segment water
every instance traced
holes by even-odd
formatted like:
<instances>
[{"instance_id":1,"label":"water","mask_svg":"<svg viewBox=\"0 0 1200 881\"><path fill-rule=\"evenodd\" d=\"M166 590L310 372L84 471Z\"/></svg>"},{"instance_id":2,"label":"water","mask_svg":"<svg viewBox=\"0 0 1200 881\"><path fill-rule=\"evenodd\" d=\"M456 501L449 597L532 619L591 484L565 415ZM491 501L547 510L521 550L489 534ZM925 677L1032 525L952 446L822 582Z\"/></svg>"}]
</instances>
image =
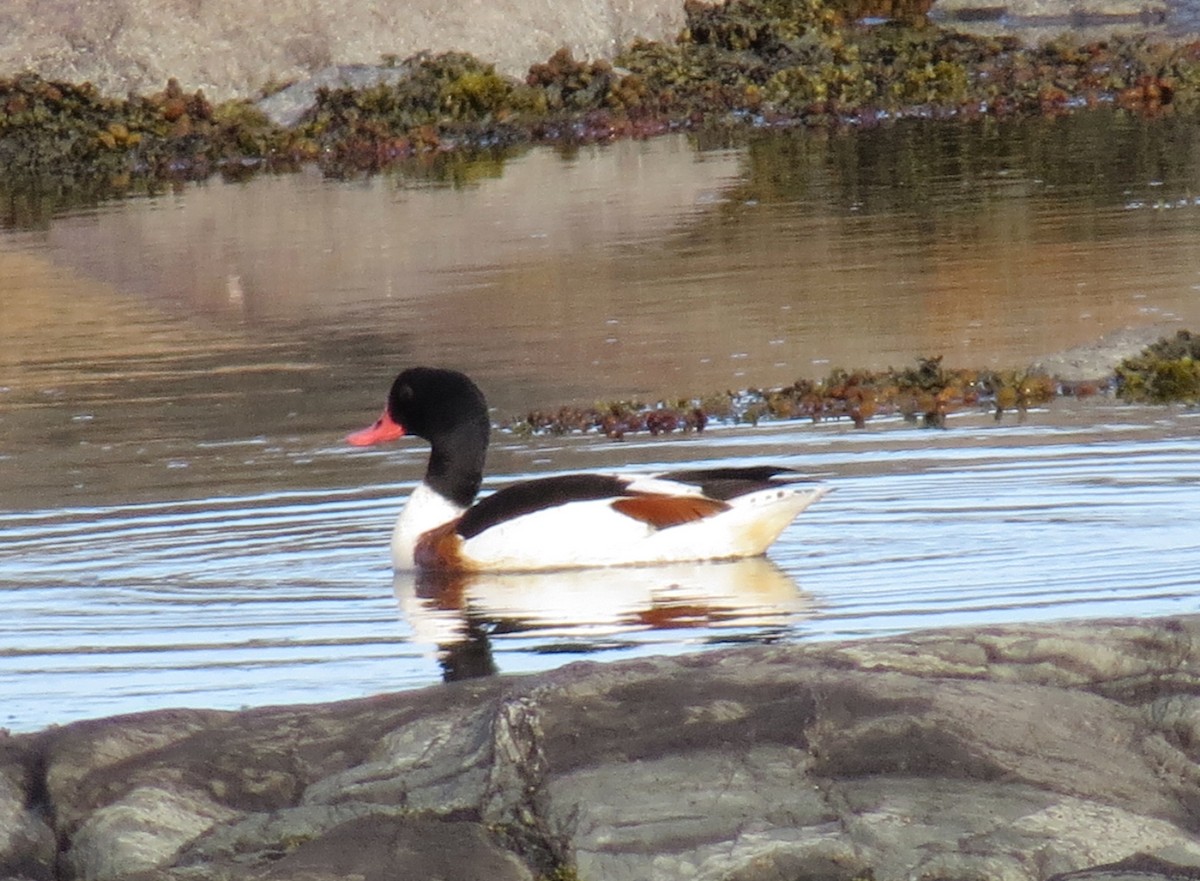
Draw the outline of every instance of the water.
<instances>
[{"instance_id":1,"label":"water","mask_svg":"<svg viewBox=\"0 0 1200 881\"><path fill-rule=\"evenodd\" d=\"M346 448L341 436L374 418L395 370L417 361L461 366L482 382L500 420L532 407L632 396L697 394L823 375L834 365L881 367L939 353L955 364L1014 366L1129 325L1200 326L1200 210L1195 126L1185 121L1087 117L1016 125L912 126L839 136L779 135L701 149L681 137L561 153L544 149L480 165L339 182L308 175L196 186L158 196L43 215L12 212L0 244L0 588L8 624L0 636L0 724L21 730L71 719L164 706L235 706L344 698L496 670L511 672L741 642L864 636L932 626L1197 611L1200 446L1194 410L1126 407L1107 400L1055 405L1022 421L963 413L943 433L878 419L862 432L840 423L726 427L664 440L495 437L488 484L564 470L770 461L807 469L836 488L787 531L765 561L517 578L479 578L433 588L390 574L386 544L394 511L422 471L425 451L415 442L384 451Z\"/></svg>"}]
</instances>

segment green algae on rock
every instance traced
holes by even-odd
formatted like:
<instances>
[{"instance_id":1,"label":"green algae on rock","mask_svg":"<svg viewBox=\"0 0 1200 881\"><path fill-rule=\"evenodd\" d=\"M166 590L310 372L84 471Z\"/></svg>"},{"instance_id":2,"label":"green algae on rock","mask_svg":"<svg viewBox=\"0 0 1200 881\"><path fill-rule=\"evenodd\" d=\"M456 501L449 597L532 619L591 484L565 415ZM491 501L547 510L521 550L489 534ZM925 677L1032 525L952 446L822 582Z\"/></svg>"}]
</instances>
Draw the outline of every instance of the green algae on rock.
<instances>
[{"instance_id":1,"label":"green algae on rock","mask_svg":"<svg viewBox=\"0 0 1200 881\"><path fill-rule=\"evenodd\" d=\"M1134 357L1125 359L1117 368L1118 396L1127 401L1155 403L1181 402L1200 403L1200 337L1181 329L1173 338L1162 338Z\"/></svg>"},{"instance_id":2,"label":"green algae on rock","mask_svg":"<svg viewBox=\"0 0 1200 881\"><path fill-rule=\"evenodd\" d=\"M494 67L462 53L446 53L438 56L422 55L403 62L410 74L395 83L383 83L363 89L319 89L316 104L300 127L301 133L341 158L364 157L363 162L373 166L426 149L440 149L448 139L476 142L510 140L508 121L516 113L533 108L533 98L526 89L495 72Z\"/></svg>"},{"instance_id":3,"label":"green algae on rock","mask_svg":"<svg viewBox=\"0 0 1200 881\"><path fill-rule=\"evenodd\" d=\"M371 169L415 153L532 142L582 142L651 135L675 128L874 123L908 115L951 117L1014 114L1055 114L1095 105L1116 105L1144 115L1193 104L1200 89L1200 43L1170 45L1123 37L1083 45L1069 36L1029 49L1012 39L966 36L932 25L924 16L928 0L739 0L711 5L688 0L684 28L672 44L635 39L613 61L577 61L565 49L531 68L524 82L505 77L490 64L463 53L421 54L392 65L404 74L362 89L318 89L314 104L291 129L276 125L243 101L214 106L199 92L189 94L174 82L156 96L106 99L90 86L45 81L30 73L0 81L0 170L11 175L136 173L155 178L203 177L224 168L238 174L261 167L289 167L311 160Z\"/></svg>"},{"instance_id":4,"label":"green algae on rock","mask_svg":"<svg viewBox=\"0 0 1200 881\"><path fill-rule=\"evenodd\" d=\"M284 136L247 102L233 101L214 107L200 90L189 95L172 79L161 93L118 100L101 96L92 86L48 81L30 73L0 80L0 168L8 179L37 179L43 177L96 177L134 174L151 179L205 178L227 161L242 164L247 157L267 157L284 148Z\"/></svg>"}]
</instances>

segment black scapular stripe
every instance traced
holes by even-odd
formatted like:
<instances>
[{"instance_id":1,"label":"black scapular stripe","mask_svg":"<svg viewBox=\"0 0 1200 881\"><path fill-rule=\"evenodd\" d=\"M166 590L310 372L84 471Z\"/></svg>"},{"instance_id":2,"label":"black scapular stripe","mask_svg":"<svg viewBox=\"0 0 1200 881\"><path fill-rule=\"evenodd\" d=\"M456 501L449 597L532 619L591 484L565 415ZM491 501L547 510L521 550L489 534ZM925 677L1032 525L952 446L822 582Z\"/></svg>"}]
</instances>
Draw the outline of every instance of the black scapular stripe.
<instances>
[{"instance_id":1,"label":"black scapular stripe","mask_svg":"<svg viewBox=\"0 0 1200 881\"><path fill-rule=\"evenodd\" d=\"M778 485L777 477L800 477L799 473L793 469L776 466L748 466L744 467L722 467L706 469L683 470L659 475L661 479L676 481L698 487L706 497L723 501L727 501L746 494Z\"/></svg>"},{"instance_id":2,"label":"black scapular stripe","mask_svg":"<svg viewBox=\"0 0 1200 881\"><path fill-rule=\"evenodd\" d=\"M461 517L456 532L465 539L470 539L496 524L529 513L577 501L585 501L626 495L628 481L612 475L584 474L570 474L525 481L499 490L476 503Z\"/></svg>"}]
</instances>

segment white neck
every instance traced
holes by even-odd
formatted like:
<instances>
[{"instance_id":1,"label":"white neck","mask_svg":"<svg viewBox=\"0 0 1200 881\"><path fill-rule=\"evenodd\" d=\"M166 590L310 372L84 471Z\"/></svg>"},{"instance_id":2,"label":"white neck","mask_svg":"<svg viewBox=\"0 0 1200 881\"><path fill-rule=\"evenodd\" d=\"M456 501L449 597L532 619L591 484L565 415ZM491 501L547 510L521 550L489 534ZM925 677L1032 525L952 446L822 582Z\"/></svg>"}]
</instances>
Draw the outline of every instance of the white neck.
<instances>
[{"instance_id":1,"label":"white neck","mask_svg":"<svg viewBox=\"0 0 1200 881\"><path fill-rule=\"evenodd\" d=\"M417 542L423 534L462 515L466 508L451 502L424 482L414 489L396 521L391 542L393 565L395 570L411 570L415 568L414 551Z\"/></svg>"}]
</instances>

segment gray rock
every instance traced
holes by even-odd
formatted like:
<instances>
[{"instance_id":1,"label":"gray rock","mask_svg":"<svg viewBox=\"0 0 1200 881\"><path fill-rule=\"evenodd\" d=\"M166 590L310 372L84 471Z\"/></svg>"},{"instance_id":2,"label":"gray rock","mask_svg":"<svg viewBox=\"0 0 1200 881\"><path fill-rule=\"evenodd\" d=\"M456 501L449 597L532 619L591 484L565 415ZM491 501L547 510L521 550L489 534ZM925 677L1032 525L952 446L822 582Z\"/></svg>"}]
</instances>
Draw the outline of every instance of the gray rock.
<instances>
[{"instance_id":1,"label":"gray rock","mask_svg":"<svg viewBox=\"0 0 1200 881\"><path fill-rule=\"evenodd\" d=\"M207 793L191 791L184 785L168 784L160 786L139 786L116 801L98 808L90 814L73 836L66 860L75 877L87 881L114 881L145 870L169 866L182 848L214 827L238 818L239 813L216 803Z\"/></svg>"},{"instance_id":2,"label":"gray rock","mask_svg":"<svg viewBox=\"0 0 1200 881\"><path fill-rule=\"evenodd\" d=\"M0 741L0 828L26 831L0 837L0 865L11 877L56 878L59 865L79 879L308 879L412 877L527 881L566 865L584 879L783 881L793 879L998 879L1006 881L1156 881L1200 878L1200 736L1200 617L1146 621L942 631L861 642L736 649L610 664L580 663L534 677L478 680L361 701L227 713L174 711L82 723Z\"/></svg>"},{"instance_id":3,"label":"gray rock","mask_svg":"<svg viewBox=\"0 0 1200 881\"><path fill-rule=\"evenodd\" d=\"M1099 41L1120 36L1131 37L1146 36L1165 41L1187 39L1192 29L1194 13L1180 15L1181 3L1171 3L1166 0L936 0L929 17L941 25L960 31L983 36L1015 35L1029 45L1069 34L1081 42Z\"/></svg>"},{"instance_id":4,"label":"gray rock","mask_svg":"<svg viewBox=\"0 0 1200 881\"><path fill-rule=\"evenodd\" d=\"M1049 881L1143 881L1159 879L1177 879L1177 881L1198 881L1200 874L1194 867L1185 866L1139 853L1124 860L1113 863L1055 876Z\"/></svg>"},{"instance_id":5,"label":"gray rock","mask_svg":"<svg viewBox=\"0 0 1200 881\"><path fill-rule=\"evenodd\" d=\"M174 76L188 93L200 88L212 99L253 98L269 83L303 82L379 63L384 56L404 58L419 52L465 51L493 64L504 74L521 77L564 45L580 58L611 58L636 37L671 42L684 25L681 0L560 0L552 5L540 0L478 0L449 4L436 0L358 0L277 0L269 4L249 5L228 0L192 0L167 4L158 0L113 0L82 3L71 0L8 0L0 6L0 76L29 70L51 79L93 83L106 95L152 94ZM1190 21L1186 3L1163 0L937 0L933 16L971 28L1036 36L1044 23L1052 23L1052 31L1077 31L1107 19L1120 21L1143 33L1165 21L1170 34L1174 18ZM278 111L282 119L296 118L293 110Z\"/></svg>"},{"instance_id":6,"label":"gray rock","mask_svg":"<svg viewBox=\"0 0 1200 881\"><path fill-rule=\"evenodd\" d=\"M490 841L483 826L475 822L450 820L442 821L418 818L386 818L372 815L348 822L313 840L299 844L294 850L274 861L262 872L253 874L255 881L343 881L350 878L361 878L365 881L394 881L398 879L421 879L425 881L533 881L533 874L516 857Z\"/></svg>"},{"instance_id":7,"label":"gray rock","mask_svg":"<svg viewBox=\"0 0 1200 881\"><path fill-rule=\"evenodd\" d=\"M1069 21L1098 24L1107 19L1123 20L1140 19L1146 22L1161 22L1166 19L1170 6L1165 0L935 0L936 17L959 16L977 17L981 15L1000 16L1004 15L1034 23L1038 20L1057 20L1064 24Z\"/></svg>"},{"instance_id":8,"label":"gray rock","mask_svg":"<svg viewBox=\"0 0 1200 881\"><path fill-rule=\"evenodd\" d=\"M332 66L256 102L256 107L277 125L288 128L296 125L315 104L318 92L322 89L351 89L362 90L383 84L394 85L410 75L410 68L405 65L388 67L357 64Z\"/></svg>"},{"instance_id":9,"label":"gray rock","mask_svg":"<svg viewBox=\"0 0 1200 881\"><path fill-rule=\"evenodd\" d=\"M548 724L546 753L550 767L570 771L550 777L551 815L572 841L582 878L727 878L759 865L825 859L880 878L977 876L1028 879L1127 856L1149 838L1162 848L1180 848L1200 864L1200 850L1189 834L1188 787L1163 778L1161 763L1179 757L1158 735L1144 731L1145 714L1088 692L1034 684L945 677L945 657L973 657L963 640L940 637L917 650L902 640L832 649L832 656L858 655L858 669L811 664L813 653L704 655L690 663L656 664L642 676L622 667L619 680L586 696L587 719L554 710L555 697L544 690L537 699L547 717L576 721L568 733ZM998 633L981 635L1003 677L1015 661L1035 680L1059 677L1028 660L1044 656L1030 644L1050 649L1072 679L1087 668L1074 668L1074 656L1089 657L1088 645L1079 639ZM617 730L623 721L644 736L612 740L619 750L607 756L597 741L576 732ZM1117 662L1106 645L1094 664L1105 668ZM915 675L902 669L937 668L939 676ZM592 674L585 681L595 689L608 677ZM671 702L649 700L650 692L672 694ZM964 840L973 841L972 854L960 852Z\"/></svg>"},{"instance_id":10,"label":"gray rock","mask_svg":"<svg viewBox=\"0 0 1200 881\"><path fill-rule=\"evenodd\" d=\"M1093 342L1040 358L1030 368L1061 379L1072 381L1093 381L1107 378L1113 375L1117 366L1125 359L1138 354L1145 348L1164 336L1172 338L1180 328L1175 324L1159 324L1121 329L1108 334Z\"/></svg>"},{"instance_id":11,"label":"gray rock","mask_svg":"<svg viewBox=\"0 0 1200 881\"><path fill-rule=\"evenodd\" d=\"M303 80L336 65L378 64L385 55L404 58L422 51L465 51L494 64L505 74L523 77L532 63L542 62L565 45L578 57L609 58L636 36L669 41L681 30L684 18L681 0L560 0L552 5L541 0L472 0L450 4L437 0L357 0L276 0L268 4L248 4L227 0L167 2L160 0L111 0L79 3L74 0L8 0L0 6L0 75L32 70L48 78L92 82L105 94L152 93L174 76L188 93L199 88L216 100L254 97L266 84Z\"/></svg>"},{"instance_id":12,"label":"gray rock","mask_svg":"<svg viewBox=\"0 0 1200 881\"><path fill-rule=\"evenodd\" d=\"M35 806L30 806L33 782L19 765L6 767L0 761L0 878L11 877L41 881L52 878L57 848L53 831ZM9 739L0 733L0 741Z\"/></svg>"},{"instance_id":13,"label":"gray rock","mask_svg":"<svg viewBox=\"0 0 1200 881\"><path fill-rule=\"evenodd\" d=\"M118 723L113 720L91 720L48 733L50 740L40 761L46 769L44 784L59 828L70 834L98 807L113 803L143 780L152 785L158 782L151 757L179 742L185 741L225 718L227 714L188 710L154 713L126 717Z\"/></svg>"}]
</instances>

